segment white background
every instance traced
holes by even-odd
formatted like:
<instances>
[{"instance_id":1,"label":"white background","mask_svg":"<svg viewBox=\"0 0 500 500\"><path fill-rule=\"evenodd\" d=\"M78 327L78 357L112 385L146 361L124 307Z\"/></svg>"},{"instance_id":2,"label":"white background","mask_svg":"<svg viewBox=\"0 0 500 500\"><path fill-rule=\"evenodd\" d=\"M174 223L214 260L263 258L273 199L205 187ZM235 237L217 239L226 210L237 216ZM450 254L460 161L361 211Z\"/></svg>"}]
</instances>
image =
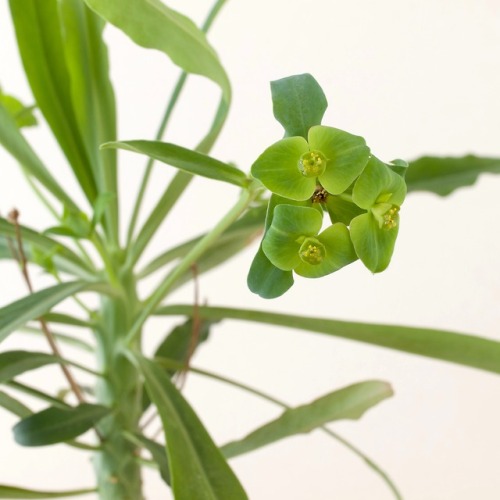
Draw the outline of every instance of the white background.
<instances>
[{"instance_id":1,"label":"white background","mask_svg":"<svg viewBox=\"0 0 500 500\"><path fill-rule=\"evenodd\" d=\"M376 155L387 161L397 156L411 160L423 154L460 155L470 152L486 156L500 154L500 4L495 0L357 0L350 2L319 0L229 1L209 36L234 84L234 102L228 122L212 154L247 170L263 149L283 135L273 118L268 81L308 71L320 82L331 104L323 122L364 136ZM195 364L248 383L293 404L301 404L338 387L367 379L390 380L397 394L358 421L337 423L331 427L357 445L389 472L408 500L495 500L500 498L500 403L500 380L492 374L334 338L250 324L228 322L215 329L210 342L196 355ZM499 323L500 179L485 174L475 186L443 199L428 194L409 195L401 213L401 229L394 258L387 272L373 277L359 262L320 281L298 279L293 289L277 301L265 301L247 291L245 279L256 245L201 281L201 294L210 304L248 307L343 319L427 326L465 332L500 340ZM310 435L291 439L231 461L252 500L386 500L392 496L380 479L348 450L317 431ZM119 101L120 139L152 139L177 72L163 54L137 48L117 30L108 28L113 79ZM0 410L0 482L52 489L92 486L92 472L88 455L63 446L46 449L22 449L13 443L10 428L16 419ZM239 391L190 375L185 393L219 444L238 437L278 414L280 410ZM215 223L236 199L235 188L197 179L146 252L149 257ZM207 128L218 96L216 87L202 78L192 78L165 138L192 148ZM21 211L24 224L43 229L52 222L25 186L17 165L0 151L0 211L4 214L14 205ZM6 2L0 4L0 81L5 91L32 100L19 63ZM52 139L44 129L25 132L47 164L75 196L80 196ZM122 153L123 216L127 218L144 163L143 157ZM1 261L1 305L25 293L20 275L13 265ZM170 176L169 167L158 164L146 206L151 207ZM26 379L50 390L63 384L56 369L37 372ZM200 22L209 8L208 1L170 3ZM153 471L146 474L147 499L170 498ZM163 319L148 323L147 344L152 347L173 322ZM2 348L42 348L32 337L19 335L4 342ZM173 302L192 300L192 290L188 285L172 298ZM49 281L33 269L38 288Z\"/></svg>"}]
</instances>

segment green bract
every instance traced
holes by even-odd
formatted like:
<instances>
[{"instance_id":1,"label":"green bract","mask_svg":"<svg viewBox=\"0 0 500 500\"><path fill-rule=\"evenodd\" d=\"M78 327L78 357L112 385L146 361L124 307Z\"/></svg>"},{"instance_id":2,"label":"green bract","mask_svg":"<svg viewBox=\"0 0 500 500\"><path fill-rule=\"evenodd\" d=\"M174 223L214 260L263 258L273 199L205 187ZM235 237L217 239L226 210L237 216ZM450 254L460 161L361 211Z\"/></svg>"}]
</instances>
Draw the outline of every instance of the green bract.
<instances>
[{"instance_id":1,"label":"green bract","mask_svg":"<svg viewBox=\"0 0 500 500\"><path fill-rule=\"evenodd\" d=\"M352 219L350 226L351 237L356 253L368 269L375 273L383 271L389 264L393 251L399 227L399 209L406 195L406 185L402 177L389 168L386 164L372 156L363 172L355 183L352 194L352 198L356 205L368 211Z\"/></svg>"},{"instance_id":2,"label":"green bract","mask_svg":"<svg viewBox=\"0 0 500 500\"><path fill-rule=\"evenodd\" d=\"M285 271L293 270L299 275L310 278L317 278L334 272L357 259L347 228L344 224L336 223L320 233L322 222L322 214L314 208L304 207L285 204L281 204L275 208L272 223L263 240L262 247L265 254L274 266Z\"/></svg>"},{"instance_id":3,"label":"green bract","mask_svg":"<svg viewBox=\"0 0 500 500\"><path fill-rule=\"evenodd\" d=\"M265 150L252 166L252 175L259 180L271 191L281 196L299 201L310 199L316 188L318 181L330 194L341 194L351 185L360 174L368 161L370 152L363 138L335 128L318 125L310 128L307 141L302 137L290 137L282 139Z\"/></svg>"}]
</instances>

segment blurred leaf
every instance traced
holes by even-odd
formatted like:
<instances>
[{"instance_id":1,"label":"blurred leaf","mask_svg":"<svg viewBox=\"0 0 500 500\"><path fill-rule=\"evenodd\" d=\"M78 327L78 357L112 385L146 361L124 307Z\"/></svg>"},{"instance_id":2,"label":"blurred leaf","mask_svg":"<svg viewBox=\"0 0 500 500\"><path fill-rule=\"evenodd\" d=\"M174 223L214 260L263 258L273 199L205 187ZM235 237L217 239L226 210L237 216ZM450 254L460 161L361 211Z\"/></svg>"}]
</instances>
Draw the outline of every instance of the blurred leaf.
<instances>
[{"instance_id":1,"label":"blurred leaf","mask_svg":"<svg viewBox=\"0 0 500 500\"><path fill-rule=\"evenodd\" d=\"M89 343L76 337L62 333L51 331L52 336L59 342L66 345L83 350L90 353L94 353L95 351L94 347ZM44 335L43 331L38 328L33 328L25 326L19 330L19 333L41 336ZM43 319L48 319L45 315Z\"/></svg>"},{"instance_id":2,"label":"blurred leaf","mask_svg":"<svg viewBox=\"0 0 500 500\"><path fill-rule=\"evenodd\" d=\"M53 261L56 268L60 271L69 273L84 278L91 279L95 279L95 274L91 268L70 249L59 242L25 226L20 225L21 238L23 243L23 247L26 257L29 261L41 264L39 258L41 254L50 257ZM14 242L16 241L16 229L14 225L5 219L0 217L0 258L13 258L12 252L7 240ZM13 245L14 250L17 245Z\"/></svg>"},{"instance_id":3,"label":"blurred leaf","mask_svg":"<svg viewBox=\"0 0 500 500\"><path fill-rule=\"evenodd\" d=\"M125 437L137 445L143 447L149 451L154 461L158 465L161 476L165 483L169 485L171 484L169 465L167 456L165 446L158 443L140 434L135 434L125 433Z\"/></svg>"},{"instance_id":4,"label":"blurred leaf","mask_svg":"<svg viewBox=\"0 0 500 500\"><path fill-rule=\"evenodd\" d=\"M88 489L72 490L56 492L44 491L40 491L28 489L5 485L0 485L0 498L7 499L32 499L55 498L62 498L72 496L77 496L96 492L96 488Z\"/></svg>"},{"instance_id":5,"label":"blurred leaf","mask_svg":"<svg viewBox=\"0 0 500 500\"><path fill-rule=\"evenodd\" d=\"M464 157L434 157L426 156L411 162L406 175L406 181L408 188L408 192L417 191L428 191L443 196L449 195L458 188L473 185L482 173L500 173L500 159L496 158L483 158L472 155L468 155Z\"/></svg>"},{"instance_id":6,"label":"blurred leaf","mask_svg":"<svg viewBox=\"0 0 500 500\"><path fill-rule=\"evenodd\" d=\"M77 207L71 198L50 173L26 140L19 130L15 121L0 102L0 143L20 164L24 168L26 172L33 176L57 198L67 205Z\"/></svg>"},{"instance_id":7,"label":"blurred leaf","mask_svg":"<svg viewBox=\"0 0 500 500\"><path fill-rule=\"evenodd\" d=\"M21 418L25 418L32 413L30 409L22 403L11 396L1 391L0 392L0 406L17 416Z\"/></svg>"},{"instance_id":8,"label":"blurred leaf","mask_svg":"<svg viewBox=\"0 0 500 500\"><path fill-rule=\"evenodd\" d=\"M47 322L52 323L56 323L73 326L84 328L94 328L94 324L90 322L76 317L61 313L50 312L43 316Z\"/></svg>"},{"instance_id":9,"label":"blurred leaf","mask_svg":"<svg viewBox=\"0 0 500 500\"><path fill-rule=\"evenodd\" d=\"M253 241L255 237L261 233L264 223L266 207L260 205L250 209L239 219L232 224L221 236L217 241L198 262L198 274L208 267L208 261L213 262L218 261L215 265L226 261L231 257L249 245ZM167 264L181 258L189 252L205 235L204 234L170 249L157 257L138 273L139 278L146 277Z\"/></svg>"},{"instance_id":10,"label":"blurred leaf","mask_svg":"<svg viewBox=\"0 0 500 500\"><path fill-rule=\"evenodd\" d=\"M188 173L205 177L233 184L240 187L245 187L248 183L247 176L241 171L235 167L198 152L172 144L155 141L133 140L135 141L127 141L107 143L102 146L103 149L114 148L126 150L145 155L149 157L180 169Z\"/></svg>"},{"instance_id":11,"label":"blurred leaf","mask_svg":"<svg viewBox=\"0 0 500 500\"><path fill-rule=\"evenodd\" d=\"M376 324L342 321L324 318L307 317L252 310L203 306L199 308L199 313L202 318L214 320L230 319L248 321L304 330L357 341L463 365L495 373L500 374L500 342L495 341L476 336L433 329L413 327ZM162 306L155 311L155 315L175 315L192 316L192 306L185 305Z\"/></svg>"},{"instance_id":12,"label":"blurred leaf","mask_svg":"<svg viewBox=\"0 0 500 500\"><path fill-rule=\"evenodd\" d=\"M11 333L29 321L41 317L53 307L68 297L91 287L91 284L79 281L55 285L32 294L18 300L0 309L0 342L6 338Z\"/></svg>"},{"instance_id":13,"label":"blurred leaf","mask_svg":"<svg viewBox=\"0 0 500 500\"><path fill-rule=\"evenodd\" d=\"M43 114L59 143L88 199L93 203L97 192L95 180L92 173L90 161L79 129L71 96L71 80L65 58L65 42L59 16L58 0L9 0L10 8L18 45L25 71L38 107Z\"/></svg>"},{"instance_id":14,"label":"blurred leaf","mask_svg":"<svg viewBox=\"0 0 500 500\"><path fill-rule=\"evenodd\" d=\"M247 495L215 444L193 410L162 369L153 362L138 355L134 355L145 379L145 385L151 399L158 409L163 423L167 444L167 454L169 460L173 494L177 500L192 500L196 498L202 499L233 500L247 499Z\"/></svg>"},{"instance_id":15,"label":"blurred leaf","mask_svg":"<svg viewBox=\"0 0 500 500\"><path fill-rule=\"evenodd\" d=\"M18 351L8 351L0 353L0 383L4 383L25 372L58 362L58 358L53 355L40 352Z\"/></svg>"},{"instance_id":16,"label":"blurred leaf","mask_svg":"<svg viewBox=\"0 0 500 500\"><path fill-rule=\"evenodd\" d=\"M121 30L140 46L159 50L163 52L177 65L187 72L202 75L212 80L220 86L226 102L230 100L230 85L226 74L215 52L208 42L204 33L188 18L169 8L158 0L128 0L126 10L122 4L113 0L85 0L88 6L98 13L103 18Z\"/></svg>"},{"instance_id":17,"label":"blurred leaf","mask_svg":"<svg viewBox=\"0 0 500 500\"><path fill-rule=\"evenodd\" d=\"M351 385L328 394L308 404L285 410L280 417L260 427L240 440L231 442L222 447L221 450L226 458L237 456L254 450L290 436L309 432L332 421L346 419L359 419L365 412L385 399L392 396L393 392L389 384L379 381L367 381Z\"/></svg>"},{"instance_id":18,"label":"blurred leaf","mask_svg":"<svg viewBox=\"0 0 500 500\"><path fill-rule=\"evenodd\" d=\"M107 193L111 195L104 207L106 225L113 233L113 239L117 241L118 217L116 159L116 151L99 151L99 145L105 142L116 140L116 109L114 91L109 78L109 67L107 47L103 40L104 21L80 0L60 0L60 13L64 40L65 58L71 83L71 98L78 126L93 168L93 172L100 194ZM99 196L94 207L99 203Z\"/></svg>"},{"instance_id":19,"label":"blurred leaf","mask_svg":"<svg viewBox=\"0 0 500 500\"><path fill-rule=\"evenodd\" d=\"M37 120L33 113L34 107L32 106L26 106L18 99L10 95L4 94L0 87L0 102L14 120L18 128L28 127L37 125Z\"/></svg>"},{"instance_id":20,"label":"blurred leaf","mask_svg":"<svg viewBox=\"0 0 500 500\"><path fill-rule=\"evenodd\" d=\"M308 129L313 126L320 124L328 105L327 100L322 89L312 75L308 74L301 74L288 77L271 82L271 88L273 104L273 110L275 118L284 126L286 137L301 136L307 139Z\"/></svg>"},{"instance_id":21,"label":"blurred leaf","mask_svg":"<svg viewBox=\"0 0 500 500\"><path fill-rule=\"evenodd\" d=\"M44 446L71 440L82 434L91 428L102 418L110 413L109 409L103 406L88 404L80 404L79 406L66 409L51 407L25 418L15 425L13 429L15 440L18 444L25 446Z\"/></svg>"}]
</instances>

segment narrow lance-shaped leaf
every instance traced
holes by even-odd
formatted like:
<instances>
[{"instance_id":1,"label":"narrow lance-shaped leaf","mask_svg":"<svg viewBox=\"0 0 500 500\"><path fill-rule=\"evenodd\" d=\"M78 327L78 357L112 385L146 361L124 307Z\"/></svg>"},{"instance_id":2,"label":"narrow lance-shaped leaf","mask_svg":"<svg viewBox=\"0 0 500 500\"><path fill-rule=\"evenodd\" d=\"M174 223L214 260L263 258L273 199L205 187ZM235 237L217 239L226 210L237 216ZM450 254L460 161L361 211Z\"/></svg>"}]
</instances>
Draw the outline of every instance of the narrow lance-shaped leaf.
<instances>
[{"instance_id":1,"label":"narrow lance-shaped leaf","mask_svg":"<svg viewBox=\"0 0 500 500\"><path fill-rule=\"evenodd\" d=\"M322 89L312 75L308 74L301 74L288 77L271 82L271 86L274 116L284 127L286 137L301 136L307 139L308 131L310 127L320 124L328 105L327 100Z\"/></svg>"},{"instance_id":2,"label":"narrow lance-shaped leaf","mask_svg":"<svg viewBox=\"0 0 500 500\"><path fill-rule=\"evenodd\" d=\"M206 39L204 34L190 19L171 9L158 0L129 0L125 10L121 3L112 0L85 0L88 6L109 22L121 30L140 46L159 50L163 52L177 65L189 73L199 74L212 80L218 84L222 90L226 103L230 101L230 85L226 74L215 52Z\"/></svg>"},{"instance_id":3,"label":"narrow lance-shaped leaf","mask_svg":"<svg viewBox=\"0 0 500 500\"><path fill-rule=\"evenodd\" d=\"M77 437L91 428L101 419L110 413L110 409L103 406L84 403L76 407L67 408L67 409L51 407L25 418L15 425L13 429L15 441L19 444L25 446L43 446L68 441Z\"/></svg>"},{"instance_id":4,"label":"narrow lance-shaped leaf","mask_svg":"<svg viewBox=\"0 0 500 500\"><path fill-rule=\"evenodd\" d=\"M10 412L19 417L24 418L32 413L30 409L22 403L8 394L4 392L0 391L0 406Z\"/></svg>"},{"instance_id":5,"label":"narrow lance-shaped leaf","mask_svg":"<svg viewBox=\"0 0 500 500\"><path fill-rule=\"evenodd\" d=\"M249 183L247 177L243 172L231 165L227 164L201 153L173 144L156 141L133 140L120 142L109 143L102 145L102 149L115 148L126 150L145 155L189 173L233 184L243 188Z\"/></svg>"},{"instance_id":6,"label":"narrow lance-shaped leaf","mask_svg":"<svg viewBox=\"0 0 500 500\"><path fill-rule=\"evenodd\" d=\"M427 191L435 193L442 196L448 195L458 188L473 185L482 173L491 173L496 174L500 173L500 158L484 158L472 155L468 155L463 157L434 157L428 156L420 158L411 162L405 177L409 192L418 191Z\"/></svg>"},{"instance_id":7,"label":"narrow lance-shaped leaf","mask_svg":"<svg viewBox=\"0 0 500 500\"><path fill-rule=\"evenodd\" d=\"M36 499L59 498L63 498L88 494L96 492L95 488L61 491L45 491L28 489L14 486L4 485L0 485L0 499Z\"/></svg>"},{"instance_id":8,"label":"narrow lance-shaped leaf","mask_svg":"<svg viewBox=\"0 0 500 500\"><path fill-rule=\"evenodd\" d=\"M26 172L34 177L47 189L56 197L69 206L77 208L72 200L50 173L26 140L19 130L16 123L1 103L0 106L0 143L20 164L26 171Z\"/></svg>"},{"instance_id":9,"label":"narrow lance-shaped leaf","mask_svg":"<svg viewBox=\"0 0 500 500\"><path fill-rule=\"evenodd\" d=\"M80 0L61 0L60 5L60 16L63 30L65 58L71 83L71 97L77 123L93 169L93 174L100 192L113 194L117 193L116 152L98 150L101 143L116 140L116 109L114 92L109 77L108 51L102 36L105 22ZM118 216L117 196L113 196L106 205L105 218L106 227L111 231L113 239L117 242Z\"/></svg>"},{"instance_id":10,"label":"narrow lance-shaped leaf","mask_svg":"<svg viewBox=\"0 0 500 500\"><path fill-rule=\"evenodd\" d=\"M392 396L393 392L389 384L379 381L367 381L352 385L328 394L308 404L286 410L276 419L260 427L240 440L229 443L221 448L223 455L229 458L249 452L290 436L309 432L332 421L344 419L359 419L365 412L385 399Z\"/></svg>"},{"instance_id":11,"label":"narrow lance-shaped leaf","mask_svg":"<svg viewBox=\"0 0 500 500\"><path fill-rule=\"evenodd\" d=\"M71 82L64 56L65 48L59 16L58 0L45 0L41 2L34 0L10 0L9 4L14 25L19 49L27 78L38 106L47 121L66 156L80 184L88 199L93 202L97 192L95 180L92 173L90 160L84 145L76 119L71 96Z\"/></svg>"},{"instance_id":12,"label":"narrow lance-shaped leaf","mask_svg":"<svg viewBox=\"0 0 500 500\"><path fill-rule=\"evenodd\" d=\"M0 383L3 383L27 371L33 370L44 366L58 362L58 358L56 356L41 352L17 351L8 351L0 353Z\"/></svg>"},{"instance_id":13,"label":"narrow lance-shaped leaf","mask_svg":"<svg viewBox=\"0 0 500 500\"><path fill-rule=\"evenodd\" d=\"M4 93L0 87L0 103L7 111L14 120L16 125L19 129L24 127L28 127L37 125L37 120L33 113L34 106L25 106L20 100L13 96Z\"/></svg>"},{"instance_id":14,"label":"narrow lance-shaped leaf","mask_svg":"<svg viewBox=\"0 0 500 500\"><path fill-rule=\"evenodd\" d=\"M11 333L29 321L41 317L53 307L68 297L91 287L93 285L80 281L56 285L34 293L16 301L0 309L0 342L6 338Z\"/></svg>"},{"instance_id":15,"label":"narrow lance-shaped leaf","mask_svg":"<svg viewBox=\"0 0 500 500\"><path fill-rule=\"evenodd\" d=\"M495 341L475 336L427 328L376 324L342 321L324 318L317 318L283 314L252 310L202 306L198 309L200 316L207 319L230 319L248 321L304 330L357 341L463 365L495 373L500 374L500 342ZM160 315L180 315L191 316L193 306L173 305L159 308L155 314Z\"/></svg>"},{"instance_id":16,"label":"narrow lance-shaped leaf","mask_svg":"<svg viewBox=\"0 0 500 500\"><path fill-rule=\"evenodd\" d=\"M224 458L195 413L161 368L151 361L136 354L135 358L145 379L146 388L151 399L157 407L161 417L165 431L167 452L170 468L173 494L177 500L208 500L212 499L223 500L239 500L247 499L245 492Z\"/></svg>"},{"instance_id":17,"label":"narrow lance-shaped leaf","mask_svg":"<svg viewBox=\"0 0 500 500\"><path fill-rule=\"evenodd\" d=\"M41 255L52 261L57 270L88 279L94 279L95 275L94 271L71 250L61 243L23 225L19 225L24 252L28 261L38 264L43 264L39 258ZM15 250L15 244L10 246L9 241L15 242L17 235L15 226L5 219L0 217L0 258L16 258L12 251Z\"/></svg>"}]
</instances>

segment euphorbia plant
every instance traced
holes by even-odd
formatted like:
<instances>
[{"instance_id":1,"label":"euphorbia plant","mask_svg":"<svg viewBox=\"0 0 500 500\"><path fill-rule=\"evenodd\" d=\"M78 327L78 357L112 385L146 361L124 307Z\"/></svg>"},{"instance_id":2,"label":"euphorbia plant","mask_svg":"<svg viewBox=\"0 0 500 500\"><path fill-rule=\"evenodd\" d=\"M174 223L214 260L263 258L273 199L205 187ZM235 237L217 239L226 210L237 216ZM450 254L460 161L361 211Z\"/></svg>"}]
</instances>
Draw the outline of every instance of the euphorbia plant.
<instances>
[{"instance_id":1,"label":"euphorbia plant","mask_svg":"<svg viewBox=\"0 0 500 500\"><path fill-rule=\"evenodd\" d=\"M372 272L381 272L389 265L399 226L399 210L406 196L405 161L382 162L359 136L321 123L327 99L316 81L308 74L284 78L272 83L274 115L285 128L285 139L270 138L271 145L245 170L208 156L227 116L231 95L228 78L216 54L204 36L225 0L218 0L202 29L156 0L120 2L113 0L10 0L10 6L21 58L36 103L32 109L4 91L0 95L0 143L17 161L40 200L54 216L54 224L42 231L34 230L16 209L0 220L0 257L18 263L30 294L0 309L0 341L22 328L46 336L48 352L8 351L0 352L0 381L8 390L0 392L0 406L20 417L14 428L15 441L24 446L47 446L61 442L92 453L97 485L82 490L50 492L0 485L0 498L46 498L96 492L103 499L142 499L141 467L156 466L176 499L244 499L248 496L226 460L284 438L318 428L341 440L323 425L334 420L360 418L365 411L392 395L390 384L376 380L362 381L337 390L293 410L274 398L230 380L224 380L285 408L283 414L240 439L220 446L215 443L184 396L179 382L192 367L191 357L220 319L235 319L281 325L346 338L499 372L500 345L496 342L453 333L413 328L362 324L241 309L170 304L168 294L197 275L222 263L242 249L264 227L262 243L248 273L249 289L268 299L284 294L293 283L293 273L306 278L336 279L331 274L358 259ZM156 140L117 141L114 91L108 76L108 55L102 36L105 22L113 23L139 45L163 51L184 70L174 90ZM197 238L167 249L142 268L138 263L148 243L195 175L231 184L239 193L237 202L220 221ZM189 72L204 75L221 88L221 102L209 132L194 150L159 141ZM473 177L490 166L469 158L451 161L423 158L408 169L408 189L444 189L445 194ZM36 124L35 115L48 123L89 205L83 208L57 179L25 137L21 128ZM117 147L150 157L130 220L124 222L119 210ZM179 169L144 224L137 231L138 215L154 160ZM34 388L16 379L22 373L51 364L60 364L72 395ZM154 315L180 315L189 318L160 341L153 355L146 356L141 345L147 319ZM63 357L58 347L64 342L95 355L96 369ZM53 277L53 285L37 291L29 273L35 265ZM161 439L150 433L146 411L153 406L164 425ZM71 316L53 308L71 296L83 310L83 316ZM138 286L144 277L163 272L158 287L139 297ZM87 328L94 334L92 343L55 330L66 327ZM48 407L35 413L21 399L24 392L43 401ZM385 480L396 498L401 496L391 480L365 456L349 444ZM96 380L92 387L81 387L76 370L88 371ZM99 299L97 308L88 308L80 294L93 291ZM120 238L120 228L126 228L127 238ZM80 436L91 429L85 441Z\"/></svg>"}]
</instances>

